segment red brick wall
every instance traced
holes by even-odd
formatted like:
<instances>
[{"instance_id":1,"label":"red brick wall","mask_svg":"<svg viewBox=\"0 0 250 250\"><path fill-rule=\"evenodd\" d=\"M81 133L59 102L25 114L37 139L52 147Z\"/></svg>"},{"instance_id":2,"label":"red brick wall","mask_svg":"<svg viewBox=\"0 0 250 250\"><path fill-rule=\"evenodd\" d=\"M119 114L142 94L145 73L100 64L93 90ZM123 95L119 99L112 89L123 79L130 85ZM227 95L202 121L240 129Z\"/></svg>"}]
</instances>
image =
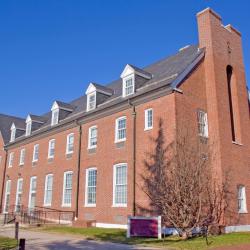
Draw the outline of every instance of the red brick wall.
<instances>
[{"instance_id":1,"label":"red brick wall","mask_svg":"<svg viewBox=\"0 0 250 250\"><path fill-rule=\"evenodd\" d=\"M4 144L3 139L1 135L1 132L0 135L0 159L1 157L0 166L0 198L1 200L1 196L3 193L2 201L1 205L3 205L4 195L4 193L2 192L4 176L4 172L5 164L6 154L4 150ZM0 205L0 211L1 213L2 208Z\"/></svg>"}]
</instances>

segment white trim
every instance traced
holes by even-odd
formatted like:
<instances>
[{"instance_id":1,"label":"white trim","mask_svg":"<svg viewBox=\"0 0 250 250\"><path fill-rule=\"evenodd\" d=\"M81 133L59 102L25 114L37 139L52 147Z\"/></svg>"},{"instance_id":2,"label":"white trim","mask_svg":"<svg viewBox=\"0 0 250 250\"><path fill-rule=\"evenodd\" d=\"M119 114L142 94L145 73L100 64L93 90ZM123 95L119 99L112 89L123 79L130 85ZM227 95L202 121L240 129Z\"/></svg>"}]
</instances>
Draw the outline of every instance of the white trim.
<instances>
[{"instance_id":1,"label":"white trim","mask_svg":"<svg viewBox=\"0 0 250 250\"><path fill-rule=\"evenodd\" d=\"M5 192L4 206L3 213L5 214L9 212L7 210L6 212L6 207L7 203L6 205L7 199L7 195L9 195L10 197L11 193L11 180L8 180L6 181ZM9 190L7 193L7 188L9 184ZM9 196L9 200L10 202L10 198Z\"/></svg>"},{"instance_id":2,"label":"white trim","mask_svg":"<svg viewBox=\"0 0 250 250\"><path fill-rule=\"evenodd\" d=\"M8 168L14 167L13 166L14 156L14 152L10 152L8 160Z\"/></svg>"},{"instance_id":3,"label":"white trim","mask_svg":"<svg viewBox=\"0 0 250 250\"><path fill-rule=\"evenodd\" d=\"M73 171L66 171L65 173L64 171L63 184L63 188L62 203L62 207L71 207L72 203L72 191L71 194L71 203L69 204L65 204L64 201L65 189L66 179L66 175L68 174L72 174L72 186L71 190L73 191Z\"/></svg>"},{"instance_id":4,"label":"white trim","mask_svg":"<svg viewBox=\"0 0 250 250\"><path fill-rule=\"evenodd\" d=\"M52 205L53 191L53 181L54 177L53 174L48 174L45 176L45 180L44 193L44 206L50 206ZM51 191L52 195L51 193L51 199L50 203L46 203L47 196L47 192L45 191L47 191L48 177L49 177L52 176L52 180Z\"/></svg>"},{"instance_id":5,"label":"white trim","mask_svg":"<svg viewBox=\"0 0 250 250\"><path fill-rule=\"evenodd\" d=\"M117 167L122 166L126 166L127 174L126 178L127 182L126 184L127 186L126 195L127 193L127 200L128 198L128 164L126 163L118 163L113 166L113 198L112 207L116 207L114 208L121 207L125 207L123 208L127 207L128 200L126 204L124 203L115 203L115 194L116 178L116 172Z\"/></svg>"},{"instance_id":6,"label":"white trim","mask_svg":"<svg viewBox=\"0 0 250 250\"><path fill-rule=\"evenodd\" d=\"M128 64L127 64L124 69L120 76L122 78L123 78L131 74L136 74L143 77L144 78L148 79L148 80L152 78L153 77L147 76L149 75L144 74L141 72L136 71L135 69Z\"/></svg>"},{"instance_id":7,"label":"white trim","mask_svg":"<svg viewBox=\"0 0 250 250\"><path fill-rule=\"evenodd\" d=\"M39 144L35 144L33 148L33 153L32 162L37 162L39 158ZM37 159L35 159L36 151L38 151Z\"/></svg>"},{"instance_id":8,"label":"white trim","mask_svg":"<svg viewBox=\"0 0 250 250\"><path fill-rule=\"evenodd\" d=\"M23 166L25 162L25 156L26 152L25 148L22 148L20 151L20 157L19 162L19 166Z\"/></svg>"},{"instance_id":9,"label":"white trim","mask_svg":"<svg viewBox=\"0 0 250 250\"><path fill-rule=\"evenodd\" d=\"M55 139L51 139L49 140L48 149L48 159L53 159L55 156L55 146L56 142ZM52 143L54 143L54 146L53 151L54 149L53 154L52 156L51 152L52 146L51 148Z\"/></svg>"},{"instance_id":10,"label":"white trim","mask_svg":"<svg viewBox=\"0 0 250 250\"><path fill-rule=\"evenodd\" d=\"M236 225L232 226L226 226L225 229L225 233L240 232L249 232L250 230L250 225Z\"/></svg>"},{"instance_id":11,"label":"white trim","mask_svg":"<svg viewBox=\"0 0 250 250\"><path fill-rule=\"evenodd\" d=\"M154 117L153 113L154 115L153 108L149 108L145 110L144 113L144 130L147 131L145 130L149 130L153 129L153 122L154 124L153 119L154 121L153 117ZM148 112L151 111L152 111L152 126L148 127Z\"/></svg>"},{"instance_id":12,"label":"white trim","mask_svg":"<svg viewBox=\"0 0 250 250\"><path fill-rule=\"evenodd\" d=\"M89 171L94 170L98 171L97 170L97 168L96 167L93 167L86 169L85 186L85 205L83 206L88 207L96 207L96 203L94 204L89 204L88 201L88 183ZM97 180L97 172L96 174L96 182Z\"/></svg>"},{"instance_id":13,"label":"white trim","mask_svg":"<svg viewBox=\"0 0 250 250\"><path fill-rule=\"evenodd\" d=\"M30 205L31 201L31 196L34 192L36 195L37 189L37 177L36 176L32 176L30 179L30 183L29 194L29 198L28 207L30 210L31 207L31 203ZM32 186L32 183L35 178L36 182L36 190L34 191L31 190Z\"/></svg>"},{"instance_id":14,"label":"white trim","mask_svg":"<svg viewBox=\"0 0 250 250\"><path fill-rule=\"evenodd\" d=\"M14 142L16 138L16 127L14 123L13 123L11 127L11 133L10 142Z\"/></svg>"},{"instance_id":15,"label":"white trim","mask_svg":"<svg viewBox=\"0 0 250 250\"><path fill-rule=\"evenodd\" d=\"M126 126L125 128L126 132L127 132L127 120L126 116L121 116L123 117L118 117L115 122L115 143L117 143L121 142L126 141L127 133L126 133L126 134L125 138L121 139L118 139L118 124L120 120L125 119L126 121Z\"/></svg>"},{"instance_id":16,"label":"white trim","mask_svg":"<svg viewBox=\"0 0 250 250\"><path fill-rule=\"evenodd\" d=\"M17 205L18 199L18 195L21 194L22 196L23 191L23 178L18 178L17 183L16 193L15 206L15 211L17 211L17 207L18 203ZM21 181L22 183L22 190L20 193L19 190L19 186Z\"/></svg>"},{"instance_id":17,"label":"white trim","mask_svg":"<svg viewBox=\"0 0 250 250\"><path fill-rule=\"evenodd\" d=\"M66 154L73 154L74 150L74 141L75 137L74 139L74 133L71 133L67 135L66 150ZM73 137L73 150L71 151L69 151L69 139L72 135Z\"/></svg>"},{"instance_id":18,"label":"white trim","mask_svg":"<svg viewBox=\"0 0 250 250\"><path fill-rule=\"evenodd\" d=\"M131 74L127 76L122 79L123 80L123 84L122 89L123 87L122 91L123 89L122 93L122 96L125 97L132 95L135 93L135 74ZM132 79L133 92L127 95L126 96L125 88L126 90L125 85L127 80L130 80L128 79Z\"/></svg>"},{"instance_id":19,"label":"white trim","mask_svg":"<svg viewBox=\"0 0 250 250\"><path fill-rule=\"evenodd\" d=\"M127 229L127 225L121 224L115 224L101 223L96 223L96 227L104 228L119 229Z\"/></svg>"},{"instance_id":20,"label":"white trim","mask_svg":"<svg viewBox=\"0 0 250 250\"><path fill-rule=\"evenodd\" d=\"M28 121L26 119L26 127L25 136L27 136L31 135L32 127L32 120Z\"/></svg>"},{"instance_id":21,"label":"white trim","mask_svg":"<svg viewBox=\"0 0 250 250\"><path fill-rule=\"evenodd\" d=\"M91 131L92 129L96 129L97 132L96 137L97 141L98 139L98 129L97 125L95 125L90 127L89 126L88 133L88 149L90 149L97 148L97 144L95 145L90 146L92 145L90 145L91 135Z\"/></svg>"},{"instance_id":22,"label":"white trim","mask_svg":"<svg viewBox=\"0 0 250 250\"><path fill-rule=\"evenodd\" d=\"M246 189L244 185L239 185L237 190L238 192L238 204L239 206L239 201L241 201L241 204L243 207L237 211L239 212L237 213L241 214L248 213L247 210L247 204L246 193ZM240 197L239 191L241 192L241 196Z\"/></svg>"},{"instance_id":23,"label":"white trim","mask_svg":"<svg viewBox=\"0 0 250 250\"><path fill-rule=\"evenodd\" d=\"M96 107L96 90L95 92L89 93L87 96L87 109L86 110L87 112L95 109ZM91 103L89 101L91 96L94 96L95 100L94 105L91 109L89 104Z\"/></svg>"}]
</instances>

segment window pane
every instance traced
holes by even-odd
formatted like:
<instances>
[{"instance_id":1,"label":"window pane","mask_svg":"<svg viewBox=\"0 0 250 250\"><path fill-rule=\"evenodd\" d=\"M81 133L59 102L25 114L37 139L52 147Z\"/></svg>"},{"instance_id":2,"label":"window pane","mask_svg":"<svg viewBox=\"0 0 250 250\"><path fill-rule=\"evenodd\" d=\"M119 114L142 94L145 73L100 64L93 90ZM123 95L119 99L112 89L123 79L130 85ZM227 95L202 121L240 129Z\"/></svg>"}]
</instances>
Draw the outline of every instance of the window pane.
<instances>
[{"instance_id":1,"label":"window pane","mask_svg":"<svg viewBox=\"0 0 250 250\"><path fill-rule=\"evenodd\" d=\"M96 204L96 186L97 170L95 169L89 169L91 170L87 170L88 179L87 182L87 204Z\"/></svg>"},{"instance_id":2,"label":"window pane","mask_svg":"<svg viewBox=\"0 0 250 250\"><path fill-rule=\"evenodd\" d=\"M114 200L115 204L126 204L127 202L127 166L125 165L118 165L117 167L116 165L115 182L115 198Z\"/></svg>"},{"instance_id":3,"label":"window pane","mask_svg":"<svg viewBox=\"0 0 250 250\"><path fill-rule=\"evenodd\" d=\"M126 139L126 118L121 118L123 119L118 119L117 122L117 140L121 140Z\"/></svg>"}]
</instances>

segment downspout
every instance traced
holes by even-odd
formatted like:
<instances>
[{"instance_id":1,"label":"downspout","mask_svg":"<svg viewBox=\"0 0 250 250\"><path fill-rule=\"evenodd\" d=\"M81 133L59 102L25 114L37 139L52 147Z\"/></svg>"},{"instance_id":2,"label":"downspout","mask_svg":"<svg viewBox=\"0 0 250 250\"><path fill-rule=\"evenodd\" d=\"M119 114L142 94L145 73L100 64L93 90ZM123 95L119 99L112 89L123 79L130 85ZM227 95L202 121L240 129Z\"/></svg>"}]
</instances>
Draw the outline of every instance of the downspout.
<instances>
[{"instance_id":1,"label":"downspout","mask_svg":"<svg viewBox=\"0 0 250 250\"><path fill-rule=\"evenodd\" d=\"M76 203L75 216L75 220L79 219L78 218L79 212L79 192L80 186L79 188L80 176L80 171L81 155L81 150L82 134L82 125L78 123L76 124L79 125L79 132L78 149L78 154L77 171L77 182L76 199Z\"/></svg>"},{"instance_id":2,"label":"downspout","mask_svg":"<svg viewBox=\"0 0 250 250\"><path fill-rule=\"evenodd\" d=\"M136 113L135 106L128 100L129 105L132 107L132 111L133 125L133 130L132 147L133 147L132 152L133 170L133 216L136 216Z\"/></svg>"},{"instance_id":3,"label":"downspout","mask_svg":"<svg viewBox=\"0 0 250 250\"><path fill-rule=\"evenodd\" d=\"M0 213L2 213L3 209L3 203L4 189L5 179L7 164L8 151L5 149L4 148L5 154L6 152L5 157L4 169L3 174L2 189L1 193L0 208Z\"/></svg>"}]
</instances>

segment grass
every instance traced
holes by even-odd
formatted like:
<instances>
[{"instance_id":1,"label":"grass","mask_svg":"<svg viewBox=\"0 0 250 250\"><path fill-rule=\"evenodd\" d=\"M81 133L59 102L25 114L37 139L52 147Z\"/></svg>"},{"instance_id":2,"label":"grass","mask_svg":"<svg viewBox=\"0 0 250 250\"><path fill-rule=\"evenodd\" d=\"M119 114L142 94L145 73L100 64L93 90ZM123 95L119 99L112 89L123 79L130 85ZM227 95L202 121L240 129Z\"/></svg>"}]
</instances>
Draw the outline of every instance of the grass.
<instances>
[{"instance_id":1,"label":"grass","mask_svg":"<svg viewBox=\"0 0 250 250\"><path fill-rule=\"evenodd\" d=\"M14 239L9 238L0 236L0 250L4 250L11 249L15 248L17 245L17 241Z\"/></svg>"},{"instance_id":2,"label":"grass","mask_svg":"<svg viewBox=\"0 0 250 250\"><path fill-rule=\"evenodd\" d=\"M69 234L80 235L89 240L94 240L107 241L119 243L130 244L137 244L146 246L163 247L168 249L187 250L202 250L211 249L222 246L233 246L248 243L250 243L250 233L236 233L228 234L217 236L209 236L209 246L207 246L204 238L200 237L195 238L185 241L182 240L178 237L174 236L168 237L164 240L160 240L149 238L136 238L126 239L126 230L116 229L90 228L78 228L62 226L52 226L48 227L43 227L38 230L49 232L53 232Z\"/></svg>"}]
</instances>

